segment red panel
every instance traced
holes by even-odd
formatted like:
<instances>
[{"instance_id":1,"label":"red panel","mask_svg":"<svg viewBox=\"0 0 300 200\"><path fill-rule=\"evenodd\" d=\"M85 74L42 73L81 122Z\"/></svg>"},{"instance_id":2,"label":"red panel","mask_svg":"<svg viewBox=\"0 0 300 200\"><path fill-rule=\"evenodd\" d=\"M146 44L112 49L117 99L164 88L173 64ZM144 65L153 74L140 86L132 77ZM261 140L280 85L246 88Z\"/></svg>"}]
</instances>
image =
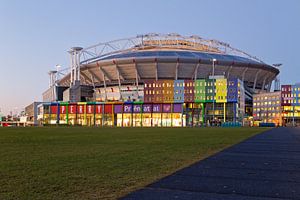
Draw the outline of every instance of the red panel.
<instances>
[{"instance_id":1,"label":"red panel","mask_svg":"<svg viewBox=\"0 0 300 200\"><path fill-rule=\"evenodd\" d=\"M66 106L62 105L60 107L60 114L66 114Z\"/></svg>"},{"instance_id":2,"label":"red panel","mask_svg":"<svg viewBox=\"0 0 300 200\"><path fill-rule=\"evenodd\" d=\"M52 105L51 108L51 114L57 114L57 112L58 106L56 105Z\"/></svg>"},{"instance_id":3,"label":"red panel","mask_svg":"<svg viewBox=\"0 0 300 200\"><path fill-rule=\"evenodd\" d=\"M68 109L69 113L70 114L76 114L76 105L69 105L69 111Z\"/></svg>"},{"instance_id":4,"label":"red panel","mask_svg":"<svg viewBox=\"0 0 300 200\"><path fill-rule=\"evenodd\" d=\"M104 111L104 113L109 114L113 113L112 112L112 105L103 105L105 106Z\"/></svg>"},{"instance_id":5,"label":"red panel","mask_svg":"<svg viewBox=\"0 0 300 200\"><path fill-rule=\"evenodd\" d=\"M96 114L102 114L102 106L104 105L95 105L96 109L96 111L95 109Z\"/></svg>"},{"instance_id":6,"label":"red panel","mask_svg":"<svg viewBox=\"0 0 300 200\"><path fill-rule=\"evenodd\" d=\"M86 105L86 113L89 114L94 114L94 105Z\"/></svg>"},{"instance_id":7,"label":"red panel","mask_svg":"<svg viewBox=\"0 0 300 200\"><path fill-rule=\"evenodd\" d=\"M86 105L77 105L77 113L80 114L84 114L84 106Z\"/></svg>"}]
</instances>

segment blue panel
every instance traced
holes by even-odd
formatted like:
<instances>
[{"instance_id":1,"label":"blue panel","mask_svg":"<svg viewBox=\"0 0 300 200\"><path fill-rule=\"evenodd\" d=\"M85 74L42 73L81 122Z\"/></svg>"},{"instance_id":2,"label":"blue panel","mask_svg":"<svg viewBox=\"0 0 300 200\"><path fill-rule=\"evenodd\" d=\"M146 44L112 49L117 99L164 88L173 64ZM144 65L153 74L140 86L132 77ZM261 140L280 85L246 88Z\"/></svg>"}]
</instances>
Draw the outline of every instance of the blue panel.
<instances>
[{"instance_id":1,"label":"blue panel","mask_svg":"<svg viewBox=\"0 0 300 200\"><path fill-rule=\"evenodd\" d=\"M227 102L237 102L238 100L238 80L236 79L229 79L227 83Z\"/></svg>"},{"instance_id":2,"label":"blue panel","mask_svg":"<svg viewBox=\"0 0 300 200\"><path fill-rule=\"evenodd\" d=\"M299 88L300 90L300 84L295 84L297 85L292 85L292 93L293 97L292 106L300 106L300 102L299 101L300 97L299 96L300 92Z\"/></svg>"},{"instance_id":3,"label":"blue panel","mask_svg":"<svg viewBox=\"0 0 300 200\"><path fill-rule=\"evenodd\" d=\"M174 102L177 103L183 103L184 101L184 80L174 80Z\"/></svg>"}]
</instances>

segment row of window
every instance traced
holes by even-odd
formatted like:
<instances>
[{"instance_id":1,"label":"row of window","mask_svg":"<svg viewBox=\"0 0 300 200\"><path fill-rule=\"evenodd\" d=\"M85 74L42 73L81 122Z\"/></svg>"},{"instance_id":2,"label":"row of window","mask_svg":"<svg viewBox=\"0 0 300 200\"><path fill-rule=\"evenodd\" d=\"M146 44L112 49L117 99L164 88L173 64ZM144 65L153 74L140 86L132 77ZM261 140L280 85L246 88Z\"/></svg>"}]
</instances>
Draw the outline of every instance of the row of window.
<instances>
[{"instance_id":1,"label":"row of window","mask_svg":"<svg viewBox=\"0 0 300 200\"><path fill-rule=\"evenodd\" d=\"M253 108L254 113L255 112L259 112L272 111L279 111L280 109L279 105L278 107L274 107L264 108Z\"/></svg>"},{"instance_id":2,"label":"row of window","mask_svg":"<svg viewBox=\"0 0 300 200\"><path fill-rule=\"evenodd\" d=\"M281 115L277 113L261 113L263 114L257 113L258 118L259 116L264 117L270 116L275 117L275 116L278 117Z\"/></svg>"},{"instance_id":3,"label":"row of window","mask_svg":"<svg viewBox=\"0 0 300 200\"><path fill-rule=\"evenodd\" d=\"M281 91L290 91L294 90L295 91L300 91L300 87L293 87L295 88L287 87L282 87Z\"/></svg>"},{"instance_id":4,"label":"row of window","mask_svg":"<svg viewBox=\"0 0 300 200\"><path fill-rule=\"evenodd\" d=\"M186 83L182 82L183 83L174 83L173 85L170 83L145 83L145 88L149 88L164 87L195 87L195 86L196 85L196 87L206 86L222 86L226 87L227 83L225 81L224 83L220 82L216 83L217 82L195 82L190 82ZM229 86L234 86L234 82L230 81L228 83Z\"/></svg>"},{"instance_id":5,"label":"row of window","mask_svg":"<svg viewBox=\"0 0 300 200\"><path fill-rule=\"evenodd\" d=\"M297 104L295 103L299 104L300 104L300 100L299 99L297 100L283 100L283 104L290 104L292 103Z\"/></svg>"},{"instance_id":6,"label":"row of window","mask_svg":"<svg viewBox=\"0 0 300 200\"><path fill-rule=\"evenodd\" d=\"M280 96L264 96L260 97L254 97L253 100L256 101L269 100L273 100L280 99Z\"/></svg>"},{"instance_id":7,"label":"row of window","mask_svg":"<svg viewBox=\"0 0 300 200\"><path fill-rule=\"evenodd\" d=\"M278 99L277 101L273 101L263 102L254 102L253 105L256 106L271 105L273 105L278 104L279 106L280 102Z\"/></svg>"}]
</instances>

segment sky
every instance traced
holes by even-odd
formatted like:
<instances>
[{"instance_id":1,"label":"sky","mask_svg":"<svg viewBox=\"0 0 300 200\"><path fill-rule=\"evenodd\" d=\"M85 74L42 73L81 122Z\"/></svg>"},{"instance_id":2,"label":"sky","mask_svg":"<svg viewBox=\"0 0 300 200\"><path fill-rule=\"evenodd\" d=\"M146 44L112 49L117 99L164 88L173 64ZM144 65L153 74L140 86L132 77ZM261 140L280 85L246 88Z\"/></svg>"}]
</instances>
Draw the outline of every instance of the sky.
<instances>
[{"instance_id":1,"label":"sky","mask_svg":"<svg viewBox=\"0 0 300 200\"><path fill-rule=\"evenodd\" d=\"M65 68L70 66L68 51L72 46L79 46L86 47L97 43L149 33L178 33L182 35L197 35L209 39L216 39L228 43L232 46L258 57L268 64L282 63L280 79L282 84L292 84L300 81L300 66L298 60L300 56L300 0L150 0L109 0L105 1L97 0L53 0L49 1L31 0L0 0L0 109L3 114L16 113L34 101L41 101L43 92L48 88L49 78L47 72L54 69L57 64Z\"/></svg>"}]
</instances>

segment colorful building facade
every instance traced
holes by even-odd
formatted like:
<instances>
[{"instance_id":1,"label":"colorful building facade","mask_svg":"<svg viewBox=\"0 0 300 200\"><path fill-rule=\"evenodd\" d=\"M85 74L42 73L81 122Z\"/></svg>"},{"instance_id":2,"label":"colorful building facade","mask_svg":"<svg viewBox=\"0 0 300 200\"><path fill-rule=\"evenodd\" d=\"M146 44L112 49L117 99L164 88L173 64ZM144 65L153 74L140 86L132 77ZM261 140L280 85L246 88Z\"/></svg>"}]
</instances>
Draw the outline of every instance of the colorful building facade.
<instances>
[{"instance_id":1,"label":"colorful building facade","mask_svg":"<svg viewBox=\"0 0 300 200\"><path fill-rule=\"evenodd\" d=\"M244 104L243 87L242 82L236 79L231 79L227 80L223 76L215 79L187 80L147 80L144 84L144 88L143 101L130 101L122 102L118 101L112 102L79 102L75 103L61 102L56 102L44 104L44 113L43 118L44 124L78 125L89 126L107 126L130 127L177 127L194 126L211 125L211 123L236 122L241 121L244 110Z\"/></svg>"},{"instance_id":2,"label":"colorful building facade","mask_svg":"<svg viewBox=\"0 0 300 200\"><path fill-rule=\"evenodd\" d=\"M296 83L298 84L290 85L282 85L281 90L281 99L282 103L281 106L283 123L285 124L300 125L300 83Z\"/></svg>"}]
</instances>

